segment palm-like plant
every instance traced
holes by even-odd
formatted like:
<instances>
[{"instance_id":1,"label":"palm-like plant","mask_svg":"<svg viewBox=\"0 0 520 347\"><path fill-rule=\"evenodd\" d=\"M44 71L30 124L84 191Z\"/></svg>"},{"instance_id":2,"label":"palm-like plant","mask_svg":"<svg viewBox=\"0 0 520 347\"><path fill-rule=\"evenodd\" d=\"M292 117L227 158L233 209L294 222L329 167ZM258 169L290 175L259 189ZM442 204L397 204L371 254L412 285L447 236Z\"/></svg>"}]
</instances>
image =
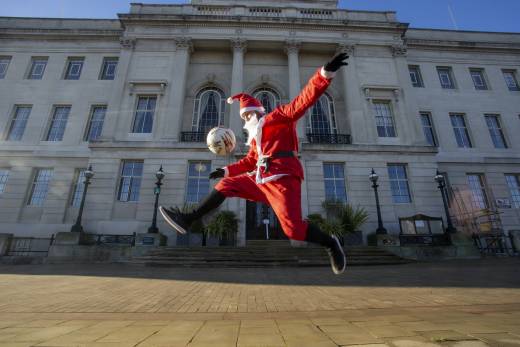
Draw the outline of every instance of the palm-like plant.
<instances>
[{"instance_id":1,"label":"palm-like plant","mask_svg":"<svg viewBox=\"0 0 520 347\"><path fill-rule=\"evenodd\" d=\"M336 200L326 200L322 203L322 207L326 210L327 219L324 219L321 215L317 214L309 215L308 217L310 222L316 224L325 232L331 235L336 235L341 240L345 234L357 232L363 224L367 222L369 216L365 209L359 206L354 208L352 205Z\"/></svg>"},{"instance_id":2,"label":"palm-like plant","mask_svg":"<svg viewBox=\"0 0 520 347\"><path fill-rule=\"evenodd\" d=\"M235 213L231 211L220 211L215 215L207 225L206 228L208 235L218 236L219 238L228 234L236 234L238 231L238 220Z\"/></svg>"}]
</instances>

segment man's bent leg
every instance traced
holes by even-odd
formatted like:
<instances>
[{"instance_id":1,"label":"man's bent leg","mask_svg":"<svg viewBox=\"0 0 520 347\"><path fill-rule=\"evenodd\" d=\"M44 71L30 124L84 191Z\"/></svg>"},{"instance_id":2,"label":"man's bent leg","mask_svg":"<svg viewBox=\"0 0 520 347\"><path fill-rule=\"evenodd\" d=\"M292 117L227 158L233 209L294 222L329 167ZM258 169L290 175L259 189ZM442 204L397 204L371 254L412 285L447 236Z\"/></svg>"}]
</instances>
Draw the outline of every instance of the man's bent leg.
<instances>
[{"instance_id":1,"label":"man's bent leg","mask_svg":"<svg viewBox=\"0 0 520 347\"><path fill-rule=\"evenodd\" d=\"M215 190L219 191L223 196L228 197L237 197L253 201L257 201L261 202L268 203L265 195L258 187L253 176L245 175L241 175L233 177L228 177L221 179L219 183L215 186Z\"/></svg>"}]
</instances>

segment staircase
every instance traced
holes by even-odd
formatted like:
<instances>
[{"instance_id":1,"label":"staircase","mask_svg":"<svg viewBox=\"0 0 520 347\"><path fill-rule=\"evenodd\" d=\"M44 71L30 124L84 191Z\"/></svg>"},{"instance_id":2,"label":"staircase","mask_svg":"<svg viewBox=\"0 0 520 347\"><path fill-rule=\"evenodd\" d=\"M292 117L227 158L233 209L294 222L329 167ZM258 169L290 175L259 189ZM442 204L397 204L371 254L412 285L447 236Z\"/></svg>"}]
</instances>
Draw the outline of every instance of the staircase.
<instances>
[{"instance_id":1,"label":"staircase","mask_svg":"<svg viewBox=\"0 0 520 347\"><path fill-rule=\"evenodd\" d=\"M262 241L248 241L246 247L160 247L152 249L143 256L133 258L130 262L134 264L141 264L146 266L167 267L300 267L330 266L328 255L322 247L313 246L303 247L292 247L288 240L276 240ZM384 250L371 246L360 246L356 247L346 247L347 265L386 265L401 264L410 262Z\"/></svg>"}]
</instances>

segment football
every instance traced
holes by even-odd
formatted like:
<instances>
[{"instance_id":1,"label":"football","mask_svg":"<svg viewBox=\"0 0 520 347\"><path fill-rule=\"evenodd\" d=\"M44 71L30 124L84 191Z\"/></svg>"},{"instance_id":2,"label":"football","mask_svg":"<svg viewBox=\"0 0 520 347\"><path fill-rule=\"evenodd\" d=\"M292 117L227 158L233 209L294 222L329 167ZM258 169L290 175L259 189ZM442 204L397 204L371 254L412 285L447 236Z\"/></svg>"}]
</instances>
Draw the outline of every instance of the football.
<instances>
[{"instance_id":1,"label":"football","mask_svg":"<svg viewBox=\"0 0 520 347\"><path fill-rule=\"evenodd\" d=\"M223 156L232 153L235 148L236 144L236 138L234 133L231 129L220 126L212 129L208 132L207 139L207 145L210 151L217 155Z\"/></svg>"}]
</instances>

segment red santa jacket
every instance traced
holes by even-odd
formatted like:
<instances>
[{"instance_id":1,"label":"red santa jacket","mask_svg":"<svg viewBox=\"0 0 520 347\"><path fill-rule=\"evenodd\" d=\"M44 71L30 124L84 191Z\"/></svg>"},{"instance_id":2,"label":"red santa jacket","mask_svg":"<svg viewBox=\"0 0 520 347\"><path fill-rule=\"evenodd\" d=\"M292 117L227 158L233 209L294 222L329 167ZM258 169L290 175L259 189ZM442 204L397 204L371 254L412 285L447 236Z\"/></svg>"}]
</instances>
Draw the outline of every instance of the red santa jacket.
<instances>
[{"instance_id":1,"label":"red santa jacket","mask_svg":"<svg viewBox=\"0 0 520 347\"><path fill-rule=\"evenodd\" d=\"M304 116L306 111L321 97L330 84L333 74L320 69L313 75L297 97L288 104L279 106L274 110L259 120L257 135L252 141L248 154L242 159L225 167L226 177L233 177L248 172L256 171L256 183L261 184L286 175L293 175L303 179L304 175L302 166L297 157L271 158L268 169L265 173L265 167L257 166L259 157L272 155L278 152L298 151L298 140L296 128L297 121Z\"/></svg>"}]
</instances>

